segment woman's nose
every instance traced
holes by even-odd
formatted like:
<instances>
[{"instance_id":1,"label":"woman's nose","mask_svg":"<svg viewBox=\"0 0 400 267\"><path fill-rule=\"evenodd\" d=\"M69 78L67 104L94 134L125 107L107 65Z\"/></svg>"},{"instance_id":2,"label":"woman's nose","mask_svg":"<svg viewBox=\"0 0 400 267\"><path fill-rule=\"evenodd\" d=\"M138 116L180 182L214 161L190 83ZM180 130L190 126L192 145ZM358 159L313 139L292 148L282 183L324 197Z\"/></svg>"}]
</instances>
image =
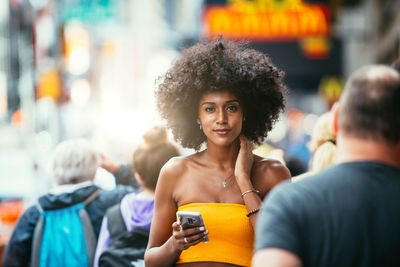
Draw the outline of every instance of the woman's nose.
<instances>
[{"instance_id":1,"label":"woman's nose","mask_svg":"<svg viewBox=\"0 0 400 267\"><path fill-rule=\"evenodd\" d=\"M217 114L217 123L222 124L226 123L227 122L227 118L226 113L224 110L219 110Z\"/></svg>"}]
</instances>

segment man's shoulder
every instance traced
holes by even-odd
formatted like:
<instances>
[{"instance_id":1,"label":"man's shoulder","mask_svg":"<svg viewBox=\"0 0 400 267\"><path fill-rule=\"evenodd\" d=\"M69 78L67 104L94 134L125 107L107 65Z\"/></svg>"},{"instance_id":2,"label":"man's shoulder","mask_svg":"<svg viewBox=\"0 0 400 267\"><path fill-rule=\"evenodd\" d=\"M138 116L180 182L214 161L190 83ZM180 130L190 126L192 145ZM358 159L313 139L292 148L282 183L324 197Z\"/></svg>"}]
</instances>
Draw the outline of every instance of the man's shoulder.
<instances>
[{"instance_id":1,"label":"man's shoulder","mask_svg":"<svg viewBox=\"0 0 400 267\"><path fill-rule=\"evenodd\" d=\"M310 188L319 187L332 186L341 184L341 180L347 176L351 176L358 172L360 173L364 171L354 167L352 163L343 163L341 164L334 165L326 169L316 173L311 173L307 175L303 178L292 183L295 185L301 187L312 187Z\"/></svg>"},{"instance_id":2,"label":"man's shoulder","mask_svg":"<svg viewBox=\"0 0 400 267\"><path fill-rule=\"evenodd\" d=\"M271 192L268 198L277 199L285 199L286 202L290 201L296 203L298 203L304 200L308 202L312 199L319 198L323 197L325 190L330 190L334 187L341 187L341 179L337 177L343 176L340 173L344 171L342 166L338 165L325 170L315 174L310 175L302 180L295 182L287 181L280 184L275 187Z\"/></svg>"},{"instance_id":3,"label":"man's shoulder","mask_svg":"<svg viewBox=\"0 0 400 267\"><path fill-rule=\"evenodd\" d=\"M308 176L296 182L284 182L272 190L271 195L274 199L278 198L297 203L304 201L318 205L318 200L326 198L327 195L334 196L334 199L341 196L344 197L344 194L352 194L352 192L349 188L359 186L368 180L373 180L377 177L383 177L387 183L388 180L399 180L400 174L400 169L391 166L376 162L346 162L328 168L320 172ZM375 180L379 182L379 178Z\"/></svg>"},{"instance_id":4,"label":"man's shoulder","mask_svg":"<svg viewBox=\"0 0 400 267\"><path fill-rule=\"evenodd\" d=\"M311 184L317 186L339 186L345 183L351 182L358 183L360 179L364 179L368 177L373 177L386 173L391 177L400 177L400 168L399 168L379 162L369 161L355 161L353 162L346 162L335 165L326 169L322 171L311 175L299 181L298 184ZM352 178L349 181L350 176Z\"/></svg>"}]
</instances>

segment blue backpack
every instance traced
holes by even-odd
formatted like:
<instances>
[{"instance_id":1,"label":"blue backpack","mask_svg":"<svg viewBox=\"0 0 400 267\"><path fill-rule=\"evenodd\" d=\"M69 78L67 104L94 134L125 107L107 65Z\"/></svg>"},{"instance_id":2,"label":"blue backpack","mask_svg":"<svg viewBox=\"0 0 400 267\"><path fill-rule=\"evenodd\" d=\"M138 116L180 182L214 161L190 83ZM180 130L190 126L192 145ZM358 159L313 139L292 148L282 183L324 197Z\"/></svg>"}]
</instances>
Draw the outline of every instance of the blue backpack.
<instances>
[{"instance_id":1,"label":"blue backpack","mask_svg":"<svg viewBox=\"0 0 400 267\"><path fill-rule=\"evenodd\" d=\"M31 266L36 267L88 267L93 265L93 260L96 247L97 239L94 232L92 224L85 208L85 207L100 194L100 188L93 193L83 202L64 208L52 210L45 210L38 204L40 215L39 220L35 228L32 244Z\"/></svg>"}]
</instances>

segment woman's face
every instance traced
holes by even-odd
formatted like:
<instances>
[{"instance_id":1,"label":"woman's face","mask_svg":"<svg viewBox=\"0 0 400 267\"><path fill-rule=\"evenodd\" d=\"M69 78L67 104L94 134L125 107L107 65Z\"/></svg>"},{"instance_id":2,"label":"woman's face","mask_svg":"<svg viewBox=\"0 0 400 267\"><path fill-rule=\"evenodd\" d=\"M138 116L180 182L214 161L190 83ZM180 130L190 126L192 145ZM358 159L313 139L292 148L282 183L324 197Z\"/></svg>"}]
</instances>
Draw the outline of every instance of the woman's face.
<instances>
[{"instance_id":1,"label":"woman's face","mask_svg":"<svg viewBox=\"0 0 400 267\"><path fill-rule=\"evenodd\" d=\"M208 143L212 142L218 145L225 146L229 145L240 135L242 128L243 114L243 110L239 102L238 98L228 91L222 91L220 92L206 92L201 98L199 102L198 112L199 120L202 126L202 129L208 140Z\"/></svg>"}]
</instances>

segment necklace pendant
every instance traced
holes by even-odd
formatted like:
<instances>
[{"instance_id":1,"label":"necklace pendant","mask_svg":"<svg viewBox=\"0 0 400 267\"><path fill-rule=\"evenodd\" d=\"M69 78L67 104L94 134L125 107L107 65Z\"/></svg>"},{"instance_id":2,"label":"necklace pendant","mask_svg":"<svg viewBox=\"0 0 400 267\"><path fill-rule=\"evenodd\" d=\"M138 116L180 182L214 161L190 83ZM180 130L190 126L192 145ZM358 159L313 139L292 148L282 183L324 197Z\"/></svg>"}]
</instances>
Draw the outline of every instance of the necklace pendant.
<instances>
[{"instance_id":1,"label":"necklace pendant","mask_svg":"<svg viewBox=\"0 0 400 267\"><path fill-rule=\"evenodd\" d=\"M222 183L224 188L226 188L226 181L223 181Z\"/></svg>"}]
</instances>

